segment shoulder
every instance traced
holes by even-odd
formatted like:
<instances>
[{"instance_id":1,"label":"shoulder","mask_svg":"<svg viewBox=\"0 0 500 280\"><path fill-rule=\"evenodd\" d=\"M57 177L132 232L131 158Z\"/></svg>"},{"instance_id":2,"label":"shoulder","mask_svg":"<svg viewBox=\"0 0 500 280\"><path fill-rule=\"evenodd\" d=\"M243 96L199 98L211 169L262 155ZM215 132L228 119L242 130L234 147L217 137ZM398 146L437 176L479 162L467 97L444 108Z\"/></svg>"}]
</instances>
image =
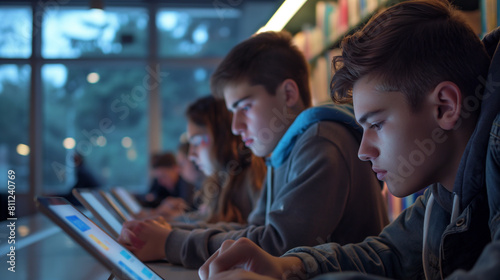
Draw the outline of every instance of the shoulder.
<instances>
[{"instance_id":1,"label":"shoulder","mask_svg":"<svg viewBox=\"0 0 500 280\"><path fill-rule=\"evenodd\" d=\"M297 140L297 144L311 141L315 141L326 140L335 143L340 143L345 142L350 143L359 144L360 140L359 135L355 132L350 129L346 126L340 123L333 121L319 121L308 128L304 133L299 136Z\"/></svg>"}]
</instances>

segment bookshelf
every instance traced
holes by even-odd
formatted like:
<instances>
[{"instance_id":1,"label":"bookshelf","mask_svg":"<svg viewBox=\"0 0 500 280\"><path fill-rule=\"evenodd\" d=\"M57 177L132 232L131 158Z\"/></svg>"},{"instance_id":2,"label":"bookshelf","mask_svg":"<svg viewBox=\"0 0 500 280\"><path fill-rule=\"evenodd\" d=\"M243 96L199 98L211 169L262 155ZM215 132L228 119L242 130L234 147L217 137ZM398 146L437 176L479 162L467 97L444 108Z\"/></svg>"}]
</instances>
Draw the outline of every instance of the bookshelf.
<instances>
[{"instance_id":1,"label":"bookshelf","mask_svg":"<svg viewBox=\"0 0 500 280\"><path fill-rule=\"evenodd\" d=\"M303 52L311 67L311 84L313 95L313 104L317 105L329 101L329 82L331 75L331 59L338 51L342 38L353 33L364 25L376 12L405 0L337 0L333 1L317 0L309 0L303 6L283 28L294 35L294 42ZM500 11L500 0L449 0L463 12L463 16L480 37L497 27L500 23L497 16Z\"/></svg>"},{"instance_id":2,"label":"bookshelf","mask_svg":"<svg viewBox=\"0 0 500 280\"><path fill-rule=\"evenodd\" d=\"M353 33L360 28L376 13L380 10L405 0L338 0L334 1L314 0L308 0L284 28L294 35L294 42L304 54L310 65L313 105L331 102L329 95L329 84L332 76L331 63L333 57L340 54L340 42L345 36ZM450 0L457 7L462 10L465 19L480 37L496 28L500 23L498 16L500 12L500 0ZM401 211L411 205L424 190L403 198L398 198L389 193L385 185L383 192L387 200L390 220L395 219Z\"/></svg>"},{"instance_id":3,"label":"bookshelf","mask_svg":"<svg viewBox=\"0 0 500 280\"><path fill-rule=\"evenodd\" d=\"M304 12L307 16L294 16L284 29L294 34L294 40L301 49L308 60L312 63L330 50L339 46L343 37L354 32L358 29L372 17L374 13L385 7L392 5L402 0L339 0L335 1L308 1L298 13ZM303 19L299 29L299 19ZM311 10L313 5L315 10Z\"/></svg>"},{"instance_id":4,"label":"bookshelf","mask_svg":"<svg viewBox=\"0 0 500 280\"><path fill-rule=\"evenodd\" d=\"M346 35L351 34L361 27L377 12L381 9L399 2L403 0L343 0L331 1L309 0L289 22L284 29L288 31L294 35L294 42L304 54L310 65L311 71L311 86L313 94L313 105L325 103L330 101L329 92L329 82L331 75L331 61L334 55L339 53L338 48L341 41Z\"/></svg>"}]
</instances>

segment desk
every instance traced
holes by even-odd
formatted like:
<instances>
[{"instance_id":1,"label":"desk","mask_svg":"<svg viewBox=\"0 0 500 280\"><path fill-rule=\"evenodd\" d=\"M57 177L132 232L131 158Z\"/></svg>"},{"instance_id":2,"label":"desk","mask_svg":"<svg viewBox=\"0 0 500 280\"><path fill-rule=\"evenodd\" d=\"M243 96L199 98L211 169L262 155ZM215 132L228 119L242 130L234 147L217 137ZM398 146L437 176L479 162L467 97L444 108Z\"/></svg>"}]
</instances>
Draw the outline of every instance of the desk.
<instances>
[{"instance_id":1,"label":"desk","mask_svg":"<svg viewBox=\"0 0 500 280\"><path fill-rule=\"evenodd\" d=\"M63 279L85 280L92 279L108 279L110 272L58 227L42 214L38 213L33 216L20 218L16 222L16 230L15 247L15 272L9 271L8 256L10 246L7 241L9 236L8 220L0 222L0 279L23 280L48 279L52 280ZM198 279L197 270L191 270L165 263L147 263L152 269L165 279Z\"/></svg>"}]
</instances>

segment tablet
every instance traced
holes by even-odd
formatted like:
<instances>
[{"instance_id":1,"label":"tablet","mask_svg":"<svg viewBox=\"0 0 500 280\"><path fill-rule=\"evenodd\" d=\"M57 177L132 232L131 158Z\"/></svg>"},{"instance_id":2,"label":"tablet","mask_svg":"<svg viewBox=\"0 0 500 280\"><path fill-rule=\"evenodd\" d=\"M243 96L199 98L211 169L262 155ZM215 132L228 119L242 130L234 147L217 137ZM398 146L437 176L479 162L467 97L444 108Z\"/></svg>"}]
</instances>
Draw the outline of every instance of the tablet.
<instances>
[{"instance_id":1,"label":"tablet","mask_svg":"<svg viewBox=\"0 0 500 280\"><path fill-rule=\"evenodd\" d=\"M92 214L106 230L109 234L117 239L122 229L123 220L116 214L115 210L108 205L104 204L98 197L98 193L92 190L86 189L73 189L72 193L84 207L92 213Z\"/></svg>"},{"instance_id":2,"label":"tablet","mask_svg":"<svg viewBox=\"0 0 500 280\"><path fill-rule=\"evenodd\" d=\"M142 211L142 207L135 197L129 192L123 188L121 187L114 187L111 192L126 210L133 215L135 215Z\"/></svg>"},{"instance_id":3,"label":"tablet","mask_svg":"<svg viewBox=\"0 0 500 280\"><path fill-rule=\"evenodd\" d=\"M124 208L121 205L115 198L112 194L106 191L100 190L99 193L107 202L116 212L124 221L128 221L133 220L133 218L129 212Z\"/></svg>"},{"instance_id":4,"label":"tablet","mask_svg":"<svg viewBox=\"0 0 500 280\"><path fill-rule=\"evenodd\" d=\"M36 202L37 208L45 215L61 228L73 239L101 263L112 272L115 278L120 279L147 279L156 280L162 278L138 259L129 251L117 242L78 210L65 199L58 197L37 197Z\"/></svg>"}]
</instances>

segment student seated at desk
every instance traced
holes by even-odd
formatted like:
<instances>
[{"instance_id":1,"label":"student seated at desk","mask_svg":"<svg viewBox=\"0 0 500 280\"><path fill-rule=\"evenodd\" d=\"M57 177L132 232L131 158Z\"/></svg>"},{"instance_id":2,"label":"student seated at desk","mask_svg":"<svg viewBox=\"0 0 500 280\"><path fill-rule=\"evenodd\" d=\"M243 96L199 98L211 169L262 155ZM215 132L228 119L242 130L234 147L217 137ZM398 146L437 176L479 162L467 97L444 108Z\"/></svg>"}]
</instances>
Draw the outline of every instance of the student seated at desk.
<instances>
[{"instance_id":1,"label":"student seated at desk","mask_svg":"<svg viewBox=\"0 0 500 280\"><path fill-rule=\"evenodd\" d=\"M176 218L177 221L188 222L204 221L208 223L225 222L246 223L249 214L254 208L260 193L265 175L265 164L263 158L253 155L249 149L241 144L241 138L232 134L230 129L231 123L231 114L225 107L224 102L211 96L200 98L189 105L186 111L187 123L187 136L189 144L189 157L205 175L206 179L203 183L199 197L201 204L198 211L190 212Z\"/></svg>"},{"instance_id":2,"label":"student seated at desk","mask_svg":"<svg viewBox=\"0 0 500 280\"><path fill-rule=\"evenodd\" d=\"M180 215L173 216L170 203L164 203L148 215L150 216L161 215L167 220L181 221L185 223L204 222L210 223L225 222L246 223L249 214L254 208L260 193L265 174L265 164L263 158L253 155L250 150L241 144L241 137L232 134L230 129L231 123L231 114L226 108L223 100L216 99L212 96L208 96L199 99L189 105L186 111L187 123L187 140L189 144L188 156L206 176L201 189L195 200L199 202L198 209L185 213L176 212Z\"/></svg>"},{"instance_id":3,"label":"student seated at desk","mask_svg":"<svg viewBox=\"0 0 500 280\"><path fill-rule=\"evenodd\" d=\"M377 236L370 237L360 243L345 245L330 243L314 247L298 247L278 258L270 255L246 238L226 243L200 268L201 279L307 279L319 276L315 279L419 279L500 279L500 237L498 232L500 192L498 158L498 151L493 143L498 140L498 122L492 126L488 160L485 166L489 135L493 120L500 110L500 59L499 48L500 28L481 41L447 1L420 0L403 2L389 8L370 20L364 28L342 41L342 55L334 58L333 63L336 71L331 83L331 93L335 100L352 99L356 118L364 129L363 139L358 153L362 160L371 162L379 178L385 180L389 190L396 196L403 197L430 185L423 195ZM490 243L490 231L495 240Z\"/></svg>"},{"instance_id":4,"label":"student seated at desk","mask_svg":"<svg viewBox=\"0 0 500 280\"><path fill-rule=\"evenodd\" d=\"M177 163L176 158L172 152L165 152L153 155L152 160L152 165L153 183L147 194L139 198L142 204L151 210L140 213L138 217L145 217L158 215L162 215L169 219L183 213L187 209L191 209L196 206L193 203L194 192L195 186L184 180L180 174L180 169Z\"/></svg>"},{"instance_id":5,"label":"student seated at desk","mask_svg":"<svg viewBox=\"0 0 500 280\"><path fill-rule=\"evenodd\" d=\"M268 171L263 191L256 208L250 215L246 224L223 223L191 226L181 225L172 225L157 220L135 221L124 224L120 240L142 260L166 259L171 263L192 267L198 267L227 240L248 237L272 255L281 255L289 249L301 245L315 245L329 241L335 241L343 244L362 241L368 235L378 234L388 222L386 206L381 193L381 187L369 163L358 160L357 153L361 138L361 129L355 122L351 106L324 106L311 108L308 65L302 53L293 45L290 33L260 33L237 45L220 64L212 77L212 88L214 95L225 98L225 106L233 112L232 133L241 136L243 142L256 156L267 157Z\"/></svg>"}]
</instances>

